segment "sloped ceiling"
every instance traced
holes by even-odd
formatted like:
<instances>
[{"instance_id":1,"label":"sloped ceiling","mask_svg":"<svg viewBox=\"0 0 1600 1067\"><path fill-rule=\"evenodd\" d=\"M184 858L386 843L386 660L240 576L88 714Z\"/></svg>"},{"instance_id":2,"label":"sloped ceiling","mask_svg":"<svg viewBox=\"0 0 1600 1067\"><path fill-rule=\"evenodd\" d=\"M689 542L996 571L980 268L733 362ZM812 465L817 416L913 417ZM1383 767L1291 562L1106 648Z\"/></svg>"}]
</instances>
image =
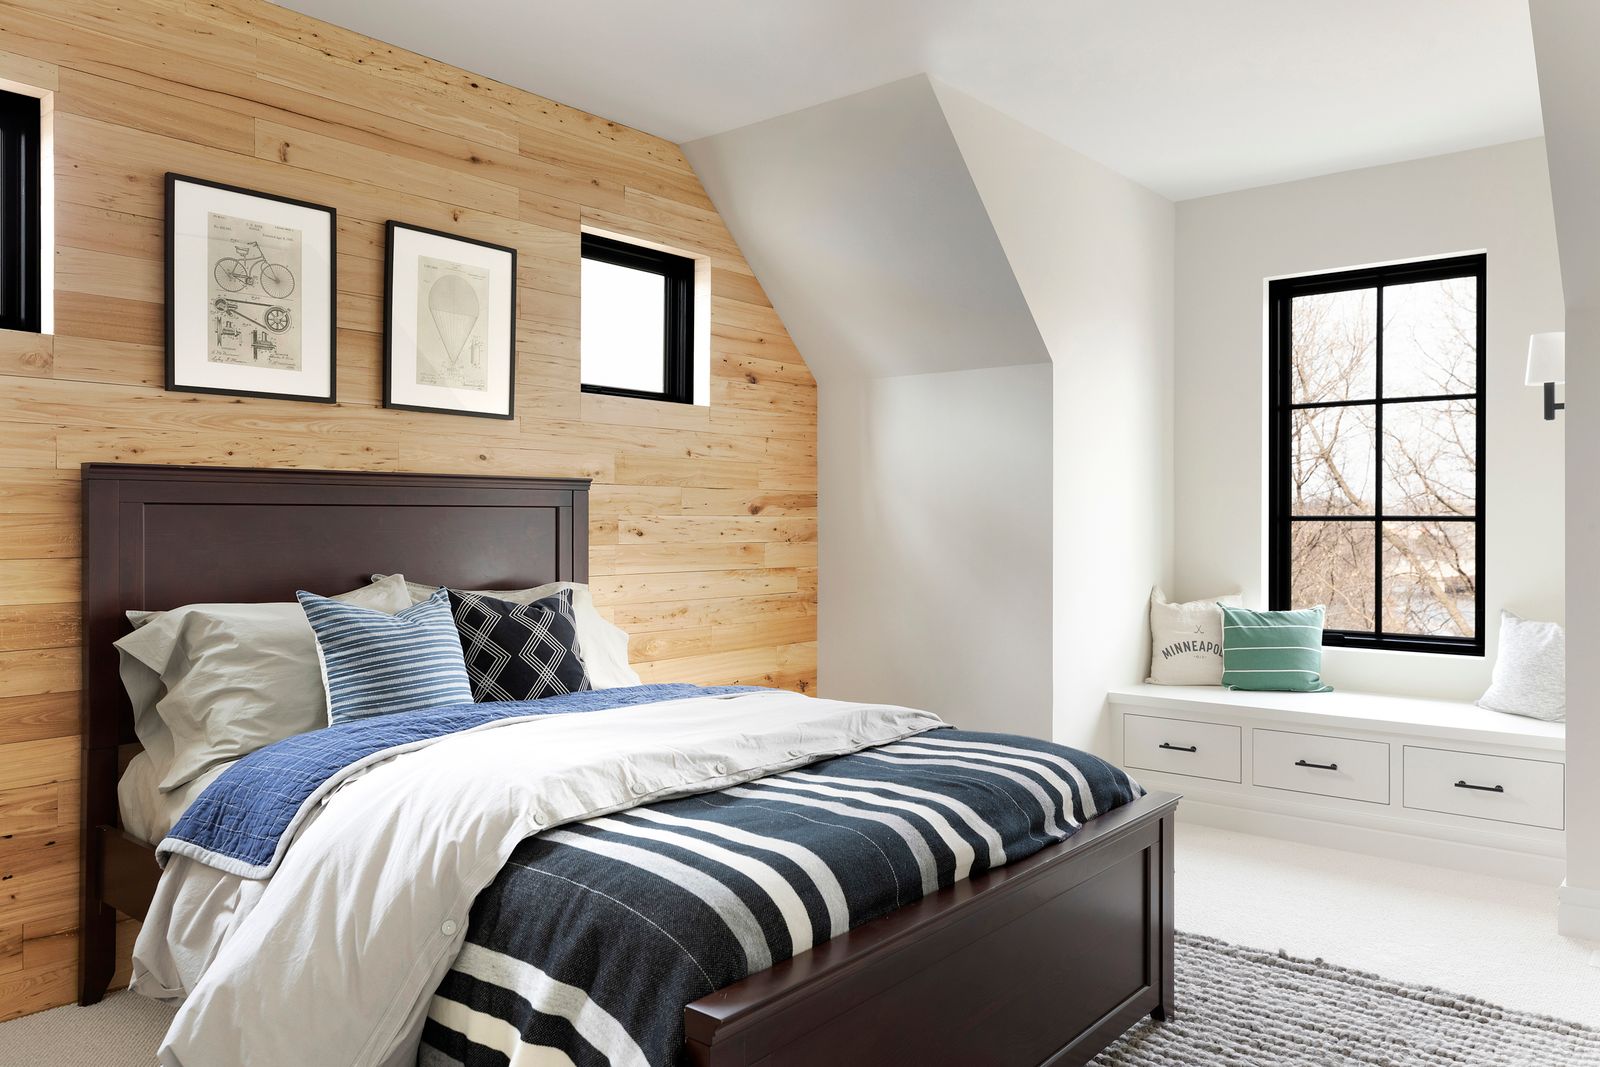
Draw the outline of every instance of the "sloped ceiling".
<instances>
[{"instance_id":1,"label":"sloped ceiling","mask_svg":"<svg viewBox=\"0 0 1600 1067\"><path fill-rule=\"evenodd\" d=\"M794 0L790 2L615 0L481 0L452 4L421 0L282 0L286 5L679 142L707 137L922 72L949 84L1171 199L1180 199L1538 136L1539 106L1525 0Z\"/></svg>"},{"instance_id":2,"label":"sloped ceiling","mask_svg":"<svg viewBox=\"0 0 1600 1067\"><path fill-rule=\"evenodd\" d=\"M682 146L819 382L850 376L885 377L1049 362L1047 352L928 78L918 76Z\"/></svg>"}]
</instances>

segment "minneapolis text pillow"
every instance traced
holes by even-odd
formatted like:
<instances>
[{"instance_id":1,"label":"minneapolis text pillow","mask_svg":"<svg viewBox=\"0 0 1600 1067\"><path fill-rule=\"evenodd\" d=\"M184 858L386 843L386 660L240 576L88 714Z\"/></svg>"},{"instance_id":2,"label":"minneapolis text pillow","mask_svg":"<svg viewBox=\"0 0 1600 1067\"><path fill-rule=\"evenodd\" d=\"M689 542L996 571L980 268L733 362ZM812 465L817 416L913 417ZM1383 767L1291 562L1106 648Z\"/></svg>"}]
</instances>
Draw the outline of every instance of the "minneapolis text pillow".
<instances>
[{"instance_id":1,"label":"minneapolis text pillow","mask_svg":"<svg viewBox=\"0 0 1600 1067\"><path fill-rule=\"evenodd\" d=\"M1502 610L1498 652L1489 688L1477 702L1480 707L1552 721L1565 721L1565 641L1563 628L1557 624L1526 620Z\"/></svg>"},{"instance_id":2,"label":"minneapolis text pillow","mask_svg":"<svg viewBox=\"0 0 1600 1067\"><path fill-rule=\"evenodd\" d=\"M1222 621L1221 604L1237 605L1241 602L1236 594L1182 603L1169 603L1158 586L1152 591L1150 601L1150 618L1152 649L1149 683L1166 685L1222 685Z\"/></svg>"},{"instance_id":3,"label":"minneapolis text pillow","mask_svg":"<svg viewBox=\"0 0 1600 1067\"><path fill-rule=\"evenodd\" d=\"M532 700L590 689L578 643L570 589L527 604L512 603L481 594L447 589L474 700L478 702Z\"/></svg>"},{"instance_id":4,"label":"minneapolis text pillow","mask_svg":"<svg viewBox=\"0 0 1600 1067\"><path fill-rule=\"evenodd\" d=\"M1257 611L1223 605L1223 686L1236 690L1322 692L1332 690L1320 678L1324 610L1323 606L1287 611Z\"/></svg>"},{"instance_id":5,"label":"minneapolis text pillow","mask_svg":"<svg viewBox=\"0 0 1600 1067\"><path fill-rule=\"evenodd\" d=\"M425 601L391 615L300 591L296 594L314 632L326 690L330 724L376 715L426 710L446 705L472 703L472 694L447 592L440 590Z\"/></svg>"}]
</instances>

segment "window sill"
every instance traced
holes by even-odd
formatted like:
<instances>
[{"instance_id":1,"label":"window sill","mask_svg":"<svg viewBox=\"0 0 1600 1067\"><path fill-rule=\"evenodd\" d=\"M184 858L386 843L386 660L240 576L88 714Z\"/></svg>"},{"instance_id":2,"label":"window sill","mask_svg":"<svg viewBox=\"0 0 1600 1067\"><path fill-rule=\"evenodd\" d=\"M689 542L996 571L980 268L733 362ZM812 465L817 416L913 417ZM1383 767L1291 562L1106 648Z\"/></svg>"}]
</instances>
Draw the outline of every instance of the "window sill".
<instances>
[{"instance_id":1,"label":"window sill","mask_svg":"<svg viewBox=\"0 0 1600 1067\"><path fill-rule=\"evenodd\" d=\"M1208 686L1167 686L1144 684L1109 691L1108 701L1123 706L1205 714L1219 711L1247 716L1255 720L1296 725L1387 733L1560 751L1565 748L1565 725L1483 709L1471 703L1402 697L1338 690L1329 693L1243 692Z\"/></svg>"}]
</instances>

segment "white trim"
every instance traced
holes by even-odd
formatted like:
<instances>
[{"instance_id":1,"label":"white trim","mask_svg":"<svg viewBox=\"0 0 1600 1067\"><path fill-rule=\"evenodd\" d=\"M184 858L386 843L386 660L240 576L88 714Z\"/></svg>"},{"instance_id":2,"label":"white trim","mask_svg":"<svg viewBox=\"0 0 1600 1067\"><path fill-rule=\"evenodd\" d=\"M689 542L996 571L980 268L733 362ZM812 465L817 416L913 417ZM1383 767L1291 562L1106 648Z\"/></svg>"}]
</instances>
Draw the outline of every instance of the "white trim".
<instances>
[{"instance_id":1,"label":"white trim","mask_svg":"<svg viewBox=\"0 0 1600 1067\"><path fill-rule=\"evenodd\" d=\"M1113 760L1134 764L1145 786L1181 792L1180 819L1246 832L1447 868L1528 880L1554 889L1564 873L1565 833L1452 807L1441 811L1406 805L1406 752L1414 745L1497 758L1564 764L1563 726L1487 711L1473 705L1345 693L1239 692L1220 688L1143 685L1109 692L1108 702L1125 729L1131 720L1210 725L1217 736L1208 756L1237 769L1236 775L1201 774L1202 768L1159 761L1153 769L1148 753L1117 751ZM1275 769L1284 752L1269 757L1273 766L1258 768L1255 737L1259 732L1304 736L1310 748L1329 738L1387 746L1388 800L1382 803L1330 789L1285 790ZM1590 916L1600 922L1600 890L1575 899L1568 922L1587 930ZM1225 727L1238 738L1230 743L1220 731Z\"/></svg>"},{"instance_id":2,"label":"white trim","mask_svg":"<svg viewBox=\"0 0 1600 1067\"><path fill-rule=\"evenodd\" d=\"M1232 796L1219 803L1169 780L1161 785L1185 793L1178 808L1180 841L1184 822L1420 864L1550 886L1559 883L1565 861L1557 854L1539 854L1488 844L1426 836L1379 824L1395 820L1356 817L1345 821L1332 819L1320 808L1314 816L1242 805Z\"/></svg>"},{"instance_id":3,"label":"white trim","mask_svg":"<svg viewBox=\"0 0 1600 1067\"><path fill-rule=\"evenodd\" d=\"M1600 888L1578 887L1563 881L1558 891L1558 932L1566 936L1600 941Z\"/></svg>"},{"instance_id":4,"label":"white trim","mask_svg":"<svg viewBox=\"0 0 1600 1067\"><path fill-rule=\"evenodd\" d=\"M1565 749L1565 725L1487 710L1468 703L1418 699L1345 691L1321 693L1231 691L1218 686L1171 686L1144 684L1113 690L1107 695L1111 705L1182 713L1181 717L1240 719L1431 738L1461 742L1496 744L1559 752Z\"/></svg>"}]
</instances>

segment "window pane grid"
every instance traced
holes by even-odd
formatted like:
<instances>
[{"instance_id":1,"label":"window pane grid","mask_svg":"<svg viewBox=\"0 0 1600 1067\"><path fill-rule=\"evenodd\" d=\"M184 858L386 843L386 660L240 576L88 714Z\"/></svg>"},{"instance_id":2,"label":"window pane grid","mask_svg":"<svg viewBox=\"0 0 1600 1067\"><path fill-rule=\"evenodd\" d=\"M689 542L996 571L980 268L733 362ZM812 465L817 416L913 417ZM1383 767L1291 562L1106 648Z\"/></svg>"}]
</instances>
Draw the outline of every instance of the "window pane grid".
<instances>
[{"instance_id":1,"label":"window pane grid","mask_svg":"<svg viewBox=\"0 0 1600 1067\"><path fill-rule=\"evenodd\" d=\"M1311 410L1344 407L1371 407L1376 405L1395 406L1454 400L1475 400L1481 395L1477 393L1443 393L1425 395L1377 398L1361 400L1349 400L1297 403L1287 405L1288 410Z\"/></svg>"},{"instance_id":2,"label":"window pane grid","mask_svg":"<svg viewBox=\"0 0 1600 1067\"><path fill-rule=\"evenodd\" d=\"M1328 604L1327 643L1482 653L1483 311L1484 258L1474 257L1272 283L1272 472L1271 601L1274 608ZM1367 413L1354 423L1335 413L1341 408ZM1317 298L1305 314L1296 302L1309 294ZM1352 321L1347 311L1353 307L1372 321ZM1340 430L1331 436L1309 432L1332 425ZM1322 332L1297 335L1296 327ZM1391 314L1391 292L1400 295ZM1343 307L1345 318L1328 312Z\"/></svg>"}]
</instances>

